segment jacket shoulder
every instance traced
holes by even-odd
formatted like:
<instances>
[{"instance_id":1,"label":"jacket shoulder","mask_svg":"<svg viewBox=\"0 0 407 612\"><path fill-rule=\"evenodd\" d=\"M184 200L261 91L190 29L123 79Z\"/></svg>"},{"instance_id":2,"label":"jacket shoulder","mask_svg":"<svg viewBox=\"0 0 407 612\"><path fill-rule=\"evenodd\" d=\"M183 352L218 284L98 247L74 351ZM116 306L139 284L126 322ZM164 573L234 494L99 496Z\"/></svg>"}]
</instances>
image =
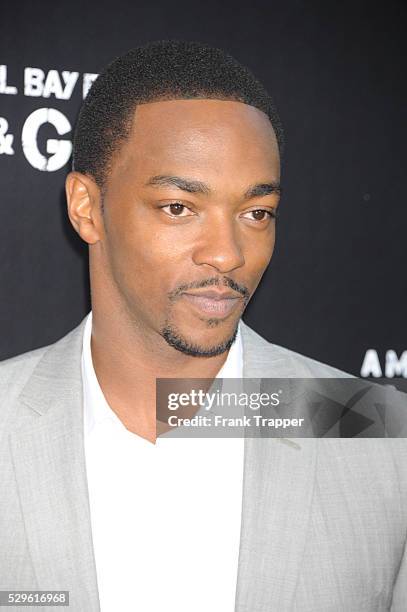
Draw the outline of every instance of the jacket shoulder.
<instances>
[{"instance_id":1,"label":"jacket shoulder","mask_svg":"<svg viewBox=\"0 0 407 612\"><path fill-rule=\"evenodd\" d=\"M44 346L18 355L0 362L0 415L18 396L43 358L48 352L56 349L58 353L63 350L66 345L83 330L85 319L79 325L57 341Z\"/></svg>"},{"instance_id":2,"label":"jacket shoulder","mask_svg":"<svg viewBox=\"0 0 407 612\"><path fill-rule=\"evenodd\" d=\"M0 388L6 386L11 385L15 386L28 377L35 368L37 364L45 353L53 344L49 344L49 345L33 350L26 352L0 362Z\"/></svg>"},{"instance_id":3,"label":"jacket shoulder","mask_svg":"<svg viewBox=\"0 0 407 612\"><path fill-rule=\"evenodd\" d=\"M351 374L282 346L269 342L242 321L242 331L245 344L248 348L251 355L256 354L258 362L262 361L265 364L280 361L289 364L289 369L295 372L298 377L325 378L353 378L355 377Z\"/></svg>"}]
</instances>

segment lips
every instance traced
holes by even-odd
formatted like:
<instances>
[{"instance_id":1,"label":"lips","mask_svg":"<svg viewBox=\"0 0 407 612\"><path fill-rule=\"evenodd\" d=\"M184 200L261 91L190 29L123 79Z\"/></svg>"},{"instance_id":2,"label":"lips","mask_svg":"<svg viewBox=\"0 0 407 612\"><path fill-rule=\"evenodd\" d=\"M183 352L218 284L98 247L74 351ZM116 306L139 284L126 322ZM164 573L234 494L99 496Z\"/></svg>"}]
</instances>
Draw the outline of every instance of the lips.
<instances>
[{"instance_id":1,"label":"lips","mask_svg":"<svg viewBox=\"0 0 407 612\"><path fill-rule=\"evenodd\" d=\"M206 314L215 317L223 318L229 315L240 303L243 297L232 291L226 291L206 290L201 292L187 292L183 293L183 298L186 300L202 314Z\"/></svg>"}]
</instances>

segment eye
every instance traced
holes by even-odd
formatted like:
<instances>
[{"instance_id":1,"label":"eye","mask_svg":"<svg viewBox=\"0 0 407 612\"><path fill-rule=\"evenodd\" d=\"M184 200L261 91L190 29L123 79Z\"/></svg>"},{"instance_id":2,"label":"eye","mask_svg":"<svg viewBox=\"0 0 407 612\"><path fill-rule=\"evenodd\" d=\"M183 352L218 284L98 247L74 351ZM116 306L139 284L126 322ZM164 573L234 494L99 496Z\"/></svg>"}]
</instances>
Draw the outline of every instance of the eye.
<instances>
[{"instance_id":1,"label":"eye","mask_svg":"<svg viewBox=\"0 0 407 612\"><path fill-rule=\"evenodd\" d=\"M271 218L277 218L277 211L273 210L263 209L252 210L247 212L242 215L243 217L253 221L262 222L269 220Z\"/></svg>"},{"instance_id":2,"label":"eye","mask_svg":"<svg viewBox=\"0 0 407 612\"><path fill-rule=\"evenodd\" d=\"M163 211L171 217L185 217L193 215L192 211L184 204L177 202L175 202L161 207Z\"/></svg>"}]
</instances>

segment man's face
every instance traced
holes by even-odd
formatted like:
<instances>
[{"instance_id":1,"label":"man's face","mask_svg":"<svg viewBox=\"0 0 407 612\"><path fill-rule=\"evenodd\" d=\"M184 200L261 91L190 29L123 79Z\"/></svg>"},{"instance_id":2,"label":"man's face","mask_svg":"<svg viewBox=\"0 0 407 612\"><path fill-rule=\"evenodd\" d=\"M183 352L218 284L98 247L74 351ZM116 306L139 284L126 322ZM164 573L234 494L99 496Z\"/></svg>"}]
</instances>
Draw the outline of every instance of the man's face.
<instances>
[{"instance_id":1,"label":"man's face","mask_svg":"<svg viewBox=\"0 0 407 612\"><path fill-rule=\"evenodd\" d=\"M275 221L272 215L278 205L279 157L275 135L267 116L253 107L239 102L198 99L162 101L140 105L136 109L130 137L116 154L107 181L104 203L105 231L103 253L117 289L125 301L133 319L142 329L158 333L172 346L190 355L215 355L227 350L234 338L238 322L248 301L255 290L272 256L275 240Z\"/></svg>"}]
</instances>

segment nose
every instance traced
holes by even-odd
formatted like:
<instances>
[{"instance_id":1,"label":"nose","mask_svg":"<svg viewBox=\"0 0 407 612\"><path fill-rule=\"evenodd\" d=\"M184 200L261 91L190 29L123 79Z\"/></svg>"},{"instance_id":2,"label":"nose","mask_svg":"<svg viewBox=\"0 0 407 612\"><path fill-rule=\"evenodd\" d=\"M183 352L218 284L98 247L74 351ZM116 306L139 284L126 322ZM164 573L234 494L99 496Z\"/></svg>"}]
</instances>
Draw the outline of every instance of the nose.
<instances>
[{"instance_id":1,"label":"nose","mask_svg":"<svg viewBox=\"0 0 407 612\"><path fill-rule=\"evenodd\" d=\"M232 220L227 220L222 216L221 218L208 220L201 228L201 233L193 252L193 260L196 265L206 265L211 267L220 273L227 273L243 266L245 262L243 251L239 242L238 229Z\"/></svg>"}]
</instances>

